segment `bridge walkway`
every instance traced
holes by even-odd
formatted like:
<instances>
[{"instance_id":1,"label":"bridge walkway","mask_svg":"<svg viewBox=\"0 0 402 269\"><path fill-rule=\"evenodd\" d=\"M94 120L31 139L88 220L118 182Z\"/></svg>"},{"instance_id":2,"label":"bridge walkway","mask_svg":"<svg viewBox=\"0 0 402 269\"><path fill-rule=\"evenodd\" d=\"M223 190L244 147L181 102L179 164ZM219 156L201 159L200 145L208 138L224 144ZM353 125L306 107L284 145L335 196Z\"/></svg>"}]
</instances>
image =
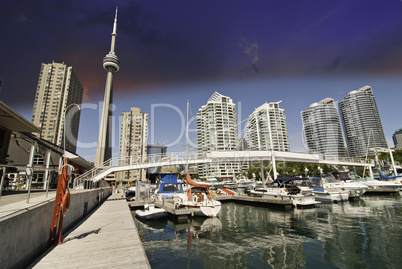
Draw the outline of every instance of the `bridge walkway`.
<instances>
[{"instance_id":1,"label":"bridge walkway","mask_svg":"<svg viewBox=\"0 0 402 269\"><path fill-rule=\"evenodd\" d=\"M77 225L70 233L65 236L63 243L52 248L46 253L36 260L29 268L124 268L150 268L143 246L126 200L121 198L121 194L113 194L92 214L85 220Z\"/></svg>"}]
</instances>

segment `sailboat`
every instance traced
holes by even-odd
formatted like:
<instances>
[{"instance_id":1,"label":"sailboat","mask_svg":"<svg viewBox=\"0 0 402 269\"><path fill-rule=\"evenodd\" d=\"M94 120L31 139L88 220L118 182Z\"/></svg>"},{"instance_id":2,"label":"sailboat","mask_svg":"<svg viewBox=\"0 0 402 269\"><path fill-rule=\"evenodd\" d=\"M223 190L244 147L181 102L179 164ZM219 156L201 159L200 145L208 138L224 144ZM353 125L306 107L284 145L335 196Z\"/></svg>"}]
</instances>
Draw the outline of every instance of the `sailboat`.
<instances>
[{"instance_id":1,"label":"sailboat","mask_svg":"<svg viewBox=\"0 0 402 269\"><path fill-rule=\"evenodd\" d=\"M186 173L186 179L187 189L186 193L178 195L177 203L182 207L188 208L193 216L216 217L221 209L221 204L218 200L213 199L209 190L210 184L201 183L193 181L188 173Z\"/></svg>"}]
</instances>

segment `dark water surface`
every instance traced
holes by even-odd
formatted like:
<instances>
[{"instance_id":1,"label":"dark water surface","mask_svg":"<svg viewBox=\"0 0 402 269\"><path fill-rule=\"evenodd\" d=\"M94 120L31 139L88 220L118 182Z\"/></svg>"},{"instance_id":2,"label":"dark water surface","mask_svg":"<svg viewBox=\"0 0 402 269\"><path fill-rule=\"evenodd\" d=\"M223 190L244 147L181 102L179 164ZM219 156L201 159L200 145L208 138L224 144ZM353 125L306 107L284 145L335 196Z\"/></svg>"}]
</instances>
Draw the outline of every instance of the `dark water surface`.
<instances>
[{"instance_id":1,"label":"dark water surface","mask_svg":"<svg viewBox=\"0 0 402 269\"><path fill-rule=\"evenodd\" d=\"M402 196L367 196L358 201L335 204L321 204L309 209L295 209L291 211L282 211L277 209L230 203L224 203L218 218L193 218L181 224L169 219L145 222L135 219L151 268L316 268L402 268Z\"/></svg>"}]
</instances>

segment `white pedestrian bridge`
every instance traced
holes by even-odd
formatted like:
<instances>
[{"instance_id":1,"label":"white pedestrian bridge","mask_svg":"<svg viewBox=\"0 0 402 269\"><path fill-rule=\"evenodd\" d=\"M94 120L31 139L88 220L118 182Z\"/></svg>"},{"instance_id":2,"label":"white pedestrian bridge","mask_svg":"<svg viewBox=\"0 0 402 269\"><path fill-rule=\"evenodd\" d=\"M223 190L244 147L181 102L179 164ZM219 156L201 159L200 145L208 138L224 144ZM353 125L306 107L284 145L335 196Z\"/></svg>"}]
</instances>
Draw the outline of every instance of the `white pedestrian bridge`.
<instances>
[{"instance_id":1,"label":"white pedestrian bridge","mask_svg":"<svg viewBox=\"0 0 402 269\"><path fill-rule=\"evenodd\" d=\"M133 156L122 158L115 157L75 178L74 185L79 186L85 181L90 181L95 182L100 180L112 173L133 170L176 165L189 165L211 163L246 162L253 163L263 161L268 161L272 163L279 162L292 162L342 166L367 167L371 173L371 169L374 165L373 163L355 162L349 158L339 159L330 159L318 154L313 154L293 152L273 151L213 151L206 153L191 152L189 153L184 152L149 155L145 157Z\"/></svg>"}]
</instances>

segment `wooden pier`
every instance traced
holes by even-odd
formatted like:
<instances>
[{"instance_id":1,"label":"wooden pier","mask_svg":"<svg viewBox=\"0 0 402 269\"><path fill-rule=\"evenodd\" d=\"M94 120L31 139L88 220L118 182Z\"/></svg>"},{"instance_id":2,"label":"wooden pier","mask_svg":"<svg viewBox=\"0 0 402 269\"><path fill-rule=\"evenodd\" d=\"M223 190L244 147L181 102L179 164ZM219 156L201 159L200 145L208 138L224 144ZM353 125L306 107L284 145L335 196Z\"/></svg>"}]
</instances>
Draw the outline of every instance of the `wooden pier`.
<instances>
[{"instance_id":1,"label":"wooden pier","mask_svg":"<svg viewBox=\"0 0 402 269\"><path fill-rule=\"evenodd\" d=\"M149 263L131 213L126 200L113 194L109 199L102 204L96 211L64 238L63 243L51 249L46 254L39 258L32 264L30 268L150 268Z\"/></svg>"}]
</instances>

